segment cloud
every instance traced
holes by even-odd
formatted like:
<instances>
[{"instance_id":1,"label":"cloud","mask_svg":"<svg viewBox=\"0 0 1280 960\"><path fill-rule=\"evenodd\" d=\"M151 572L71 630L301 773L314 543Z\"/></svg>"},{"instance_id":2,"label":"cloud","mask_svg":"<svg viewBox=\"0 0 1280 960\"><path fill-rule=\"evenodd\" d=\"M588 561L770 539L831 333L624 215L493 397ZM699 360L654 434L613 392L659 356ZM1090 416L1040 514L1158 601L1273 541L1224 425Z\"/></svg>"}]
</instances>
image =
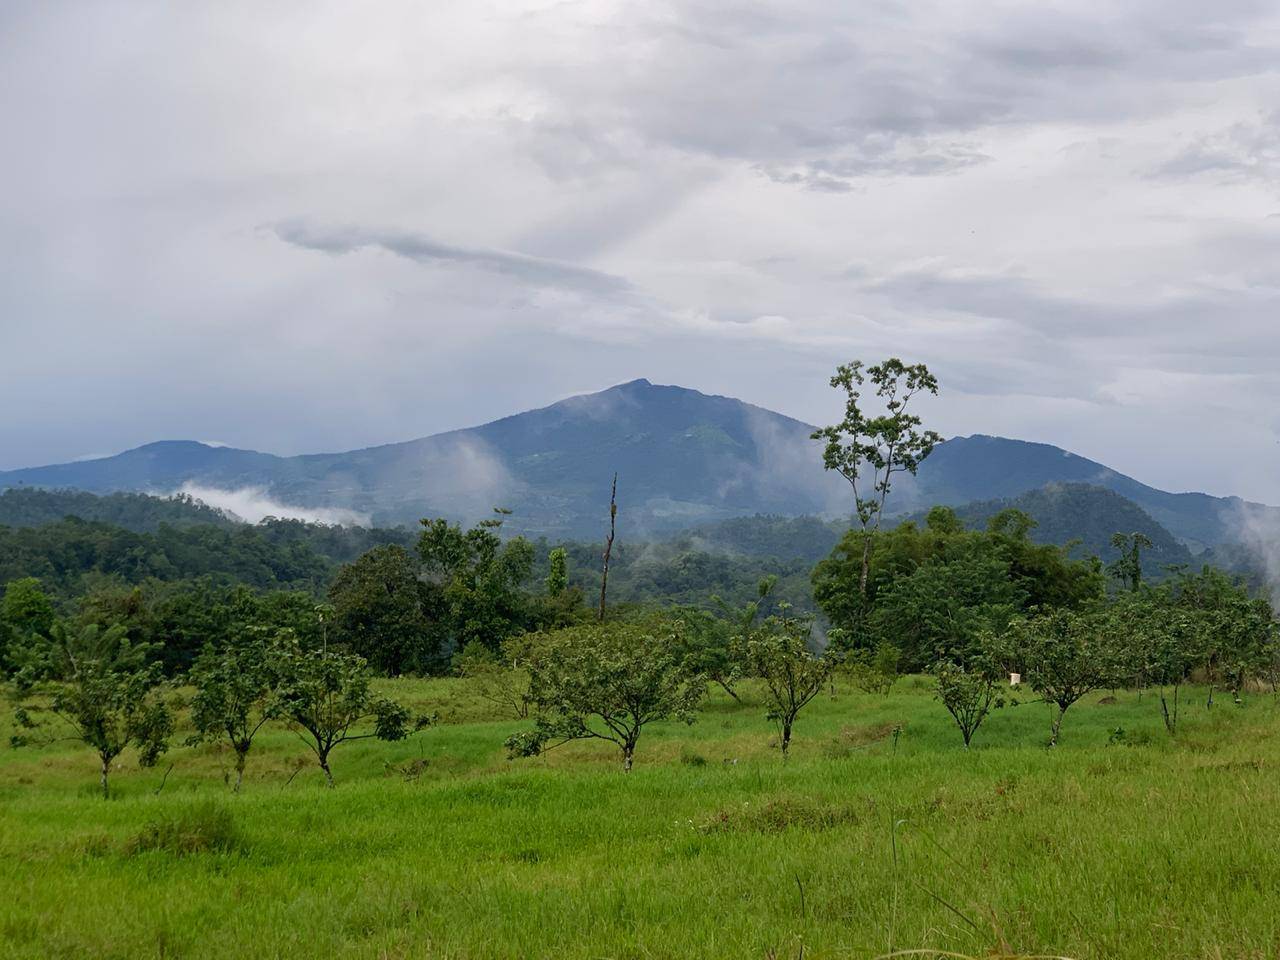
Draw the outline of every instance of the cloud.
<instances>
[{"instance_id":1,"label":"cloud","mask_svg":"<svg viewBox=\"0 0 1280 960\"><path fill-rule=\"evenodd\" d=\"M925 409L930 425L948 434L1009 434L1061 444L1150 482L1280 502L1280 342L1274 322L1280 289L1275 103L1280 101L1280 13L1272 2L1168 0L885 4L869 0L671 0L658 4L387 0L372 14L333 2L72 5L57 1L6 8L0 38L0 107L8 122L0 216L0 408L25 411L0 423L0 469L66 460L85 450L127 449L161 437L217 437L236 447L288 454L357 448L455 429L640 376L735 396L817 423L834 415L826 379L837 361L895 355L928 362L943 381L943 397ZM496 481L477 500L507 494Z\"/></svg>"},{"instance_id":2,"label":"cloud","mask_svg":"<svg viewBox=\"0 0 1280 960\"><path fill-rule=\"evenodd\" d=\"M350 254L365 248L377 248L424 265L463 265L506 275L536 287L561 287L599 293L615 293L626 291L630 286L626 280L598 271L566 263L501 250L468 248L439 242L420 234L402 231L384 231L345 227L322 227L299 221L285 221L269 228L283 241L294 246L336 255Z\"/></svg>"},{"instance_id":3,"label":"cloud","mask_svg":"<svg viewBox=\"0 0 1280 960\"><path fill-rule=\"evenodd\" d=\"M188 482L175 492L195 498L210 506L227 512L248 523L255 524L268 517L301 520L332 525L355 526L369 526L370 518L368 514L342 508L293 506L274 499L264 487L247 486L231 489L216 488Z\"/></svg>"}]
</instances>

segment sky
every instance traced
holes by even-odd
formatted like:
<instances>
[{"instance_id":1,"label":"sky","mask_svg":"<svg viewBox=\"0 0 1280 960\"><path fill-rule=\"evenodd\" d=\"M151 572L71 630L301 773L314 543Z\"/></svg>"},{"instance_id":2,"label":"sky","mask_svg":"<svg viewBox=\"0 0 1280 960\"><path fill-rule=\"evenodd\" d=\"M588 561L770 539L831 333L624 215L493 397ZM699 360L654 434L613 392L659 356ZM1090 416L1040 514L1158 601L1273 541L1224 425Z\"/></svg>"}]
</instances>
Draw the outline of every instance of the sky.
<instances>
[{"instance_id":1,"label":"sky","mask_svg":"<svg viewBox=\"0 0 1280 960\"><path fill-rule=\"evenodd\" d=\"M995 434L1058 444L1167 490L1197 489L1280 503L1280 5L1242 0L1087 2L764 0L320 2L7 2L0 20L0 470L107 454L159 439L195 439L285 454L349 449L467 426L638 377L741 398L817 424L839 419L828 378L837 362L893 356L930 365L942 392L920 411L943 435Z\"/></svg>"}]
</instances>

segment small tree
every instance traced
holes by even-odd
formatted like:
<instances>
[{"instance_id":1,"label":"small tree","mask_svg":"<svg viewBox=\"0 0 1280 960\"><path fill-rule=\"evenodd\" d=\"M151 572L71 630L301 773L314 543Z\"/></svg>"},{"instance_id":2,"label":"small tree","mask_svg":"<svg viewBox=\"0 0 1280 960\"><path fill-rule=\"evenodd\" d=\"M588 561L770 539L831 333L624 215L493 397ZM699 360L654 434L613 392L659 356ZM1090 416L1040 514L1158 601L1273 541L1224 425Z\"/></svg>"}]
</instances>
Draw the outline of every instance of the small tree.
<instances>
[{"instance_id":1,"label":"small tree","mask_svg":"<svg viewBox=\"0 0 1280 960\"><path fill-rule=\"evenodd\" d=\"M270 667L277 684L270 710L288 721L299 737L315 755L330 787L335 784L328 761L332 750L344 742L373 738L396 742L430 722L430 718L420 718L412 725L409 710L388 698L377 696L370 689L370 672L364 659L356 655L322 650L304 650L292 634L286 633L277 639L271 652Z\"/></svg>"},{"instance_id":2,"label":"small tree","mask_svg":"<svg viewBox=\"0 0 1280 960\"><path fill-rule=\"evenodd\" d=\"M1164 723L1170 735L1175 734L1179 717L1179 698L1181 687L1188 680L1192 670L1205 661L1207 641L1204 617L1197 610L1176 606L1164 591L1133 595L1129 601L1113 604L1109 625L1117 648L1129 650L1129 669L1144 682L1157 688Z\"/></svg>"},{"instance_id":3,"label":"small tree","mask_svg":"<svg viewBox=\"0 0 1280 960\"><path fill-rule=\"evenodd\" d=\"M536 655L529 661L531 701L535 711L535 726L506 740L510 756L532 756L572 740L599 739L614 743L620 751L624 773L631 770L637 743L645 726L654 721L671 720L693 723L696 707L705 692L705 678L690 671L682 651L680 622L663 626L623 623L590 624L558 631L539 639Z\"/></svg>"},{"instance_id":4,"label":"small tree","mask_svg":"<svg viewBox=\"0 0 1280 960\"><path fill-rule=\"evenodd\" d=\"M989 662L980 657L972 657L965 665L949 660L939 662L934 668L937 686L937 697L950 713L962 734L965 748L969 748L974 735L993 708L1003 706L1003 701L998 694L998 680L996 672Z\"/></svg>"},{"instance_id":5,"label":"small tree","mask_svg":"<svg viewBox=\"0 0 1280 960\"><path fill-rule=\"evenodd\" d=\"M856 515L863 532L859 592L866 597L873 534L878 532L894 474L903 471L914 474L942 437L934 431L921 431L922 420L907 410L913 398L921 392L938 394L937 380L923 364L907 365L895 357L865 369L861 360L839 366L829 385L845 393L845 416L839 423L814 431L812 439L824 441L823 467L839 473L852 485ZM886 412L871 418L860 407L861 389L869 378Z\"/></svg>"},{"instance_id":6,"label":"small tree","mask_svg":"<svg viewBox=\"0 0 1280 960\"><path fill-rule=\"evenodd\" d=\"M533 654L536 635L527 634L505 640L497 656L476 643L469 645L457 662L460 675L472 681L478 696L500 708L504 715L519 719L527 719L531 708L530 675L528 666Z\"/></svg>"},{"instance_id":7,"label":"small tree","mask_svg":"<svg viewBox=\"0 0 1280 960\"><path fill-rule=\"evenodd\" d=\"M798 714L822 689L831 673L833 661L815 655L808 649L813 620L788 616L784 614L768 618L759 630L754 631L748 645L748 656L752 672L764 682L767 692L768 718L778 728L783 761L788 758L793 726Z\"/></svg>"},{"instance_id":8,"label":"small tree","mask_svg":"<svg viewBox=\"0 0 1280 960\"><path fill-rule=\"evenodd\" d=\"M16 726L25 733L16 734L10 742L19 747L35 739L45 743L63 740L81 741L96 751L100 761L100 780L103 797L109 796L109 776L114 761L130 744L138 748L140 766L152 766L167 749L172 727L172 716L156 694L163 683L161 665L150 661L151 645L130 643L125 626L117 625L104 630L94 623L78 630L57 622L50 628L47 646L38 665L33 662L20 685L34 693L46 693L49 698L47 710L71 732L65 736L38 733L47 728L39 716L41 708L20 705L15 715Z\"/></svg>"},{"instance_id":9,"label":"small tree","mask_svg":"<svg viewBox=\"0 0 1280 960\"><path fill-rule=\"evenodd\" d=\"M901 649L885 641L881 641L873 651L862 649L851 652L845 662L845 670L854 686L864 692L888 696L899 676L898 670L901 657Z\"/></svg>"},{"instance_id":10,"label":"small tree","mask_svg":"<svg viewBox=\"0 0 1280 960\"><path fill-rule=\"evenodd\" d=\"M549 569L546 581L547 595L552 598L560 597L568 587L567 552L564 547L556 547L550 551L548 559L549 563Z\"/></svg>"},{"instance_id":11,"label":"small tree","mask_svg":"<svg viewBox=\"0 0 1280 960\"><path fill-rule=\"evenodd\" d=\"M260 630L251 630L220 650L208 645L194 662L188 681L197 689L191 704L191 719L196 732L187 742L191 745L223 738L231 747L235 757L235 778L233 793L240 790L249 752L256 734L277 714L267 641Z\"/></svg>"},{"instance_id":12,"label":"small tree","mask_svg":"<svg viewBox=\"0 0 1280 960\"><path fill-rule=\"evenodd\" d=\"M1107 635L1096 618L1066 609L1044 612L1028 620L1014 623L997 645L1000 657L1006 668L1021 673L1023 680L1048 703L1058 707L1052 723L1048 746L1056 746L1062 721L1068 708L1092 690L1114 684L1121 669Z\"/></svg>"}]
</instances>

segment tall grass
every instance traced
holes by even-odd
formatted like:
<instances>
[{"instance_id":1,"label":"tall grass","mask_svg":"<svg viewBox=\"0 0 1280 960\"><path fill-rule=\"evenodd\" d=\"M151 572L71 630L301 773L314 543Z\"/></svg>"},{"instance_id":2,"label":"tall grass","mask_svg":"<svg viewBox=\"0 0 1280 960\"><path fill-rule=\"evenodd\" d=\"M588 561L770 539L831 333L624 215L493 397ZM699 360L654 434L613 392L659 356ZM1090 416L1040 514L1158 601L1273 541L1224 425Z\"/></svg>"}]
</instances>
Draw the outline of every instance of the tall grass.
<instances>
[{"instance_id":1,"label":"tall grass","mask_svg":"<svg viewBox=\"0 0 1280 960\"><path fill-rule=\"evenodd\" d=\"M1269 697L1186 711L1177 740L1166 736L1155 699L1121 695L1115 705L1079 704L1056 751L1043 749L1046 716L1040 704L1001 710L980 730L969 752L925 682L906 681L889 697L845 693L816 700L799 719L789 763L782 765L757 695L747 688L743 705L712 698L696 726L659 726L642 738L632 775L618 774L614 754L591 743L573 744L535 761L508 762L500 744L519 724L495 719L462 681L396 681L397 696L442 713L443 724L399 744L359 743L333 756L336 790L325 790L319 768L294 766L305 750L287 731L273 731L251 757L243 793L233 797L223 777L232 757L215 747L173 749L174 770L158 796L161 772L121 763L114 800L96 796L92 756L69 746L0 753L0 957L165 957L704 958L935 956L1063 956L1075 959L1280 956L1280 737L1280 715Z\"/></svg>"}]
</instances>

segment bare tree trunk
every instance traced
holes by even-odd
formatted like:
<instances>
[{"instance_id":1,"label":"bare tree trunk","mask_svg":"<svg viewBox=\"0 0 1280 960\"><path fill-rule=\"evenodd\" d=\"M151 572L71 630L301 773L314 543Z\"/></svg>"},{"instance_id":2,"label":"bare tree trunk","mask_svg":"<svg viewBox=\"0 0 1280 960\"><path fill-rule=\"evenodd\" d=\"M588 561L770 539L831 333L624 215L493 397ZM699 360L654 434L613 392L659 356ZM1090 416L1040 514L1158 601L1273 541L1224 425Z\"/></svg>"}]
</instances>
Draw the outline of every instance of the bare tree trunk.
<instances>
[{"instance_id":1,"label":"bare tree trunk","mask_svg":"<svg viewBox=\"0 0 1280 960\"><path fill-rule=\"evenodd\" d=\"M333 788L335 784L330 768L327 761L328 751L321 754L319 759L320 765L326 777L327 785L329 788Z\"/></svg>"},{"instance_id":2,"label":"bare tree trunk","mask_svg":"<svg viewBox=\"0 0 1280 960\"><path fill-rule=\"evenodd\" d=\"M723 679L719 677L715 677L715 682L734 700L740 703L741 699L734 689Z\"/></svg>"},{"instance_id":3,"label":"bare tree trunk","mask_svg":"<svg viewBox=\"0 0 1280 960\"><path fill-rule=\"evenodd\" d=\"M616 498L617 474L615 473L612 484L610 507L610 527L603 555L602 576L598 618L602 623L605 618L607 583L612 547L615 535L617 509Z\"/></svg>"},{"instance_id":4,"label":"bare tree trunk","mask_svg":"<svg viewBox=\"0 0 1280 960\"><path fill-rule=\"evenodd\" d=\"M1056 747L1059 735L1060 727L1066 711L1066 708L1059 705L1059 710L1052 724L1051 731L1051 735L1048 746L1051 747Z\"/></svg>"},{"instance_id":5,"label":"bare tree trunk","mask_svg":"<svg viewBox=\"0 0 1280 960\"><path fill-rule=\"evenodd\" d=\"M100 754L101 762L100 782L103 798L106 799L109 797L109 775L111 764L111 758L105 754Z\"/></svg>"},{"instance_id":6,"label":"bare tree trunk","mask_svg":"<svg viewBox=\"0 0 1280 960\"><path fill-rule=\"evenodd\" d=\"M784 721L782 728L781 751L784 762L788 759L792 729L792 725L791 721Z\"/></svg>"},{"instance_id":7,"label":"bare tree trunk","mask_svg":"<svg viewBox=\"0 0 1280 960\"><path fill-rule=\"evenodd\" d=\"M623 769L624 773L629 773L632 769L635 744L629 742L624 744L623 749Z\"/></svg>"},{"instance_id":8,"label":"bare tree trunk","mask_svg":"<svg viewBox=\"0 0 1280 960\"><path fill-rule=\"evenodd\" d=\"M869 569L871 545L871 533L864 527L863 547L859 585L860 594L865 600L869 576Z\"/></svg>"},{"instance_id":9,"label":"bare tree trunk","mask_svg":"<svg viewBox=\"0 0 1280 960\"><path fill-rule=\"evenodd\" d=\"M233 792L238 794L242 785L243 775L247 759L247 753L243 752L237 752L235 768L236 768L236 777Z\"/></svg>"}]
</instances>

